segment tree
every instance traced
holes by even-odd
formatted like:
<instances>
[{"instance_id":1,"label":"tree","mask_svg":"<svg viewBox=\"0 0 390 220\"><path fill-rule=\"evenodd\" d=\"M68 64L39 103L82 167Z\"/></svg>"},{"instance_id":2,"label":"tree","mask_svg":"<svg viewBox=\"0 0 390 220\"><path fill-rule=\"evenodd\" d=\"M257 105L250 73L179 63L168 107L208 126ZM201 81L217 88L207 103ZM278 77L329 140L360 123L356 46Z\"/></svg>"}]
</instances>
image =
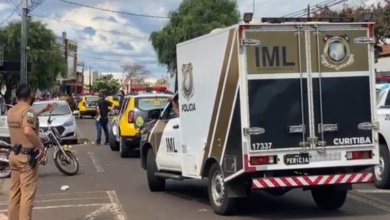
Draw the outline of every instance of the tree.
<instances>
[{"instance_id":1,"label":"tree","mask_svg":"<svg viewBox=\"0 0 390 220\"><path fill-rule=\"evenodd\" d=\"M375 46L375 54L377 59L382 50L382 46L386 43L386 39L390 38L390 0L385 0L384 4L379 3L367 6L363 4L359 6L353 7L355 6L346 5L342 8L338 10L333 10L328 7L319 7L313 14L314 17L352 17L356 21L362 21L363 17L366 12L373 12L373 20L375 23L374 29L376 43Z\"/></svg>"},{"instance_id":2,"label":"tree","mask_svg":"<svg viewBox=\"0 0 390 220\"><path fill-rule=\"evenodd\" d=\"M177 68L176 59L176 44L187 40L192 39L210 32L214 29L226 27L238 23L240 16L237 6L236 1L230 0L184 0L176 11L170 11L170 21L166 24L164 28L159 31L151 33L150 40L158 58L159 63L167 66L168 71L172 74L176 73Z\"/></svg>"},{"instance_id":3,"label":"tree","mask_svg":"<svg viewBox=\"0 0 390 220\"><path fill-rule=\"evenodd\" d=\"M38 21L34 21L28 20L28 46L29 48L27 52L28 62L32 62L32 70L27 76L29 84L35 89L46 89L55 84L58 75L66 75L66 61L60 47L56 42L56 36L53 31L47 28L46 25ZM0 42L4 43L4 54L5 60L12 61L20 61L20 44L21 22L19 21L9 23L7 26L0 29ZM8 101L10 100L12 91L16 87L20 80L19 72L0 72L0 86L5 86L5 92L0 94L2 96Z\"/></svg>"},{"instance_id":4,"label":"tree","mask_svg":"<svg viewBox=\"0 0 390 220\"><path fill-rule=\"evenodd\" d=\"M117 93L121 86L119 80L114 78L115 77L111 74L106 74L108 75L102 75L97 78L94 84L92 84L90 89L94 91L108 95L111 95Z\"/></svg>"},{"instance_id":5,"label":"tree","mask_svg":"<svg viewBox=\"0 0 390 220\"><path fill-rule=\"evenodd\" d=\"M136 63L134 63L130 65L122 65L124 77L124 81L122 81L122 89L130 80L130 84L133 85L133 82L139 81L143 79L145 76L150 74L150 73L143 65Z\"/></svg>"}]
</instances>

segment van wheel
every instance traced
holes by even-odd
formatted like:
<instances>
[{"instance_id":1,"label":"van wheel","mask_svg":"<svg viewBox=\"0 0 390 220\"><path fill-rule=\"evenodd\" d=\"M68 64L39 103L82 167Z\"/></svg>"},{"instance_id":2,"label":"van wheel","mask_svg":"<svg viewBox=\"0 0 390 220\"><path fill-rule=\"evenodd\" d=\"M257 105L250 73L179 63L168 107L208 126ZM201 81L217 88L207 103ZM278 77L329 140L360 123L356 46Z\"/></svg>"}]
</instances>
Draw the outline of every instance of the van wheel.
<instances>
[{"instance_id":1,"label":"van wheel","mask_svg":"<svg viewBox=\"0 0 390 220\"><path fill-rule=\"evenodd\" d=\"M237 199L235 198L229 198L227 188L224 179L223 173L220 167L216 162L211 167L209 171L208 182L208 192L210 203L215 213L221 215L230 215L234 213L236 205Z\"/></svg>"},{"instance_id":2,"label":"van wheel","mask_svg":"<svg viewBox=\"0 0 390 220\"><path fill-rule=\"evenodd\" d=\"M149 149L147 155L147 178L148 184L150 191L154 192L163 191L165 190L165 186L166 182L165 179L160 178L155 176L155 173L158 172L155 155L152 149Z\"/></svg>"},{"instance_id":3,"label":"van wheel","mask_svg":"<svg viewBox=\"0 0 390 220\"><path fill-rule=\"evenodd\" d=\"M109 144L112 151L118 151L119 149L119 144L116 140L116 138L114 134L113 133L112 129L110 130L109 139Z\"/></svg>"},{"instance_id":4,"label":"van wheel","mask_svg":"<svg viewBox=\"0 0 390 220\"><path fill-rule=\"evenodd\" d=\"M375 166L374 170L375 178L374 182L376 187L382 189L389 189L390 187L390 160L389 151L387 145L382 144L378 147L380 147L379 156L379 165Z\"/></svg>"},{"instance_id":5,"label":"van wheel","mask_svg":"<svg viewBox=\"0 0 390 220\"><path fill-rule=\"evenodd\" d=\"M119 146L120 156L122 158L126 158L130 156L130 151L129 147L126 143L126 142L125 138L121 137L120 138Z\"/></svg>"},{"instance_id":6,"label":"van wheel","mask_svg":"<svg viewBox=\"0 0 390 220\"><path fill-rule=\"evenodd\" d=\"M319 208L327 210L336 210L342 207L346 200L348 192L348 190L336 190L335 187L331 186L324 186L326 187L315 188L311 189L312 196L315 202Z\"/></svg>"}]
</instances>

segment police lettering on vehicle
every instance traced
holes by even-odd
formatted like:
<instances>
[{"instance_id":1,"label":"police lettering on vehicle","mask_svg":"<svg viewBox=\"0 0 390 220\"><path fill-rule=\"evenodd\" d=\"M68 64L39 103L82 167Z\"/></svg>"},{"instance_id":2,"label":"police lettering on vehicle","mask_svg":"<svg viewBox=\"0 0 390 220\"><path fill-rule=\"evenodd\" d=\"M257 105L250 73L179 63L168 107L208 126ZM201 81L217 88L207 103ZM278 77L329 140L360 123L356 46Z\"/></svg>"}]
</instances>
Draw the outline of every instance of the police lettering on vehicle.
<instances>
[{"instance_id":1,"label":"police lettering on vehicle","mask_svg":"<svg viewBox=\"0 0 390 220\"><path fill-rule=\"evenodd\" d=\"M350 137L348 138L336 138L333 140L333 144L336 145L347 145L364 144L370 144L372 143L370 138L368 137Z\"/></svg>"},{"instance_id":2,"label":"police lettering on vehicle","mask_svg":"<svg viewBox=\"0 0 390 220\"><path fill-rule=\"evenodd\" d=\"M264 47L266 46L262 47L256 47L255 50L256 67L286 67L295 66L295 62L291 62L287 60L287 47L285 46Z\"/></svg>"},{"instance_id":3,"label":"police lettering on vehicle","mask_svg":"<svg viewBox=\"0 0 390 220\"><path fill-rule=\"evenodd\" d=\"M182 64L182 95L187 101L191 101L190 100L194 94L195 88L194 89L193 69L192 63L187 63L189 64ZM195 103L183 103L181 106L181 111L183 112L187 112L196 111L196 108Z\"/></svg>"},{"instance_id":4,"label":"police lettering on vehicle","mask_svg":"<svg viewBox=\"0 0 390 220\"><path fill-rule=\"evenodd\" d=\"M176 153L178 152L175 145L175 141L174 138L166 138L166 148L168 153Z\"/></svg>"}]
</instances>

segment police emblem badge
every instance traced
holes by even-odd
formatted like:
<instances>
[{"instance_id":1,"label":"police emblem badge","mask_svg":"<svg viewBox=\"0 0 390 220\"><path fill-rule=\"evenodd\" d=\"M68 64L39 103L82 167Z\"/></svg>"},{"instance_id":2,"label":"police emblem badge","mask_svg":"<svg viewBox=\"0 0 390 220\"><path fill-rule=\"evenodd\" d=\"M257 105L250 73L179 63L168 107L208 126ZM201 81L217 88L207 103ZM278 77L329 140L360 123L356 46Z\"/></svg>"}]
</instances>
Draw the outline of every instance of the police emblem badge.
<instances>
[{"instance_id":1,"label":"police emblem badge","mask_svg":"<svg viewBox=\"0 0 390 220\"><path fill-rule=\"evenodd\" d=\"M321 63L326 67L334 69L338 71L353 64L354 60L354 56L351 52L349 43L350 39L347 35L337 36L327 35L323 38L324 44L324 48L323 55L321 55Z\"/></svg>"},{"instance_id":2,"label":"police emblem badge","mask_svg":"<svg viewBox=\"0 0 390 220\"><path fill-rule=\"evenodd\" d=\"M192 63L187 63L189 64L183 64L182 67L182 93L183 97L187 99L188 102L193 95L194 93L195 88L194 90L193 74L192 72L193 68Z\"/></svg>"}]
</instances>

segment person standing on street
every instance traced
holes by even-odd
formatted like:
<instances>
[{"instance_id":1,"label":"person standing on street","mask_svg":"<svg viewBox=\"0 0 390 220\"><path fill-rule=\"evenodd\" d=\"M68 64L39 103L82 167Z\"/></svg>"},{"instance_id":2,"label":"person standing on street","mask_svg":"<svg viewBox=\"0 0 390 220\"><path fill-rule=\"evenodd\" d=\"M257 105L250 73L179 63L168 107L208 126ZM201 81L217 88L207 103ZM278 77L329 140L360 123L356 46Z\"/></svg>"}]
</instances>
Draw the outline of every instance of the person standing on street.
<instances>
[{"instance_id":1,"label":"person standing on street","mask_svg":"<svg viewBox=\"0 0 390 220\"><path fill-rule=\"evenodd\" d=\"M105 144L108 144L109 142L108 122L108 118L109 108L114 109L114 104L109 101L105 99L104 94L100 93L99 95L99 99L97 102L97 112L96 125L97 133L96 144L99 145L101 144L101 135L102 137L101 130L103 129L105 136L106 139Z\"/></svg>"},{"instance_id":2,"label":"person standing on street","mask_svg":"<svg viewBox=\"0 0 390 220\"><path fill-rule=\"evenodd\" d=\"M32 91L31 87L27 84L20 84L16 89L16 96L18 100L15 106L8 111L7 118L11 144L12 145L9 157L9 161L11 172L11 182L8 220L32 220L32 215L33 203L35 196L37 186L38 174L38 166L35 165L45 156L44 147L38 135L39 129L39 123L37 117L38 114L33 110L31 106L35 99L35 95ZM42 110L39 113L46 111L50 111L54 105L49 104Z\"/></svg>"}]
</instances>

